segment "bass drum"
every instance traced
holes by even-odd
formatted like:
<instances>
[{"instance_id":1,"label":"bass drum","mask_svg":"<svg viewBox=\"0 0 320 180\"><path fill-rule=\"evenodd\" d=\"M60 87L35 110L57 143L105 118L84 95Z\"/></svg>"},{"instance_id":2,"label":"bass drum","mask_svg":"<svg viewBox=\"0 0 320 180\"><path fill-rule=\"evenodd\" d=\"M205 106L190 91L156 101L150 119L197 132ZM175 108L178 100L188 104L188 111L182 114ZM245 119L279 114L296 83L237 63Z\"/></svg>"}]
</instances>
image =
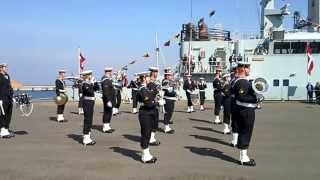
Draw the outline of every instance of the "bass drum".
<instances>
[{"instance_id":1,"label":"bass drum","mask_svg":"<svg viewBox=\"0 0 320 180\"><path fill-rule=\"evenodd\" d=\"M200 99L199 92L195 91L194 91L190 93L191 99L193 105L199 105L200 103Z\"/></svg>"}]
</instances>

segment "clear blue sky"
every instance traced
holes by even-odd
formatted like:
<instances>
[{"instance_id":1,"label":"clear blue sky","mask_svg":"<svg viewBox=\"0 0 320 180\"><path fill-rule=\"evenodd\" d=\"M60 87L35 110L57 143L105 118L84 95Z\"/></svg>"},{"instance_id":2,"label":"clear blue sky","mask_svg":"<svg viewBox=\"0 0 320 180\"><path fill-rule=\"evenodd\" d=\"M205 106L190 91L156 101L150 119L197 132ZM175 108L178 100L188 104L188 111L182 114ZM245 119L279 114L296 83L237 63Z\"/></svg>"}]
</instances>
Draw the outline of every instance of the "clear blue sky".
<instances>
[{"instance_id":1,"label":"clear blue sky","mask_svg":"<svg viewBox=\"0 0 320 180\"><path fill-rule=\"evenodd\" d=\"M176 33L180 32L182 23L190 22L190 5L189 0L62 0L47 1L41 0L1 0L0 5L0 61L9 63L12 78L27 84L52 84L57 76L57 70L62 68L72 72L77 72L77 47L80 46L84 54L88 59L86 68L95 70L96 77L100 77L105 66L112 66L117 69L126 64L132 59L139 58L147 51L152 55L149 61L140 62L129 69L129 73L142 71L155 62L154 47L155 49L155 35L158 31L159 41L161 45ZM222 24L228 30L241 32L250 31L258 32L259 26L259 0L194 0L193 7L194 23L201 17L205 17L207 25L212 26L217 23ZM174 45L163 49L167 64L173 66L178 62L179 52L179 45ZM291 3L290 11L299 10L306 17L307 0L278 0L280 4ZM286 27L292 28L293 18L287 18ZM212 9L216 10L216 15L209 20L208 14Z\"/></svg>"}]
</instances>

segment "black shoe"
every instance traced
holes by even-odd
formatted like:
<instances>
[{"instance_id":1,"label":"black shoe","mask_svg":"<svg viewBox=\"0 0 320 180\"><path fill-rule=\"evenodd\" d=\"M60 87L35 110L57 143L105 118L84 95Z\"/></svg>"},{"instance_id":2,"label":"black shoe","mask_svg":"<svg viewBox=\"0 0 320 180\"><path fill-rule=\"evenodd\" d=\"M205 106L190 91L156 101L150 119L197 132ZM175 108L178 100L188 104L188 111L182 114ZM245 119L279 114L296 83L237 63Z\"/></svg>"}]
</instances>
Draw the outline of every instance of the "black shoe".
<instances>
[{"instance_id":1,"label":"black shoe","mask_svg":"<svg viewBox=\"0 0 320 180\"><path fill-rule=\"evenodd\" d=\"M171 129L171 130L166 132L166 131L163 132L166 134L174 134L175 132L175 130Z\"/></svg>"},{"instance_id":2,"label":"black shoe","mask_svg":"<svg viewBox=\"0 0 320 180\"><path fill-rule=\"evenodd\" d=\"M110 134L114 132L116 130L113 129L109 129L111 130L103 131L103 133L109 133Z\"/></svg>"},{"instance_id":3,"label":"black shoe","mask_svg":"<svg viewBox=\"0 0 320 180\"><path fill-rule=\"evenodd\" d=\"M149 145L154 146L159 146L161 144L160 141L154 141L156 142L149 143Z\"/></svg>"},{"instance_id":4,"label":"black shoe","mask_svg":"<svg viewBox=\"0 0 320 180\"><path fill-rule=\"evenodd\" d=\"M156 163L157 159L158 158L154 157L150 160L146 161L142 161L143 163L148 164L152 164Z\"/></svg>"},{"instance_id":5,"label":"black shoe","mask_svg":"<svg viewBox=\"0 0 320 180\"><path fill-rule=\"evenodd\" d=\"M174 124L173 121L169 121L169 124Z\"/></svg>"},{"instance_id":6,"label":"black shoe","mask_svg":"<svg viewBox=\"0 0 320 180\"><path fill-rule=\"evenodd\" d=\"M253 166L251 167L256 166L256 164L254 160L255 159L250 159L250 161L246 162L240 162L241 165L246 166Z\"/></svg>"},{"instance_id":7,"label":"black shoe","mask_svg":"<svg viewBox=\"0 0 320 180\"><path fill-rule=\"evenodd\" d=\"M94 141L91 141L91 142L87 144L82 144L85 146L92 146L96 144L96 141L92 140Z\"/></svg>"},{"instance_id":8,"label":"black shoe","mask_svg":"<svg viewBox=\"0 0 320 180\"><path fill-rule=\"evenodd\" d=\"M236 144L230 143L230 146L234 148L238 147L237 146Z\"/></svg>"}]
</instances>

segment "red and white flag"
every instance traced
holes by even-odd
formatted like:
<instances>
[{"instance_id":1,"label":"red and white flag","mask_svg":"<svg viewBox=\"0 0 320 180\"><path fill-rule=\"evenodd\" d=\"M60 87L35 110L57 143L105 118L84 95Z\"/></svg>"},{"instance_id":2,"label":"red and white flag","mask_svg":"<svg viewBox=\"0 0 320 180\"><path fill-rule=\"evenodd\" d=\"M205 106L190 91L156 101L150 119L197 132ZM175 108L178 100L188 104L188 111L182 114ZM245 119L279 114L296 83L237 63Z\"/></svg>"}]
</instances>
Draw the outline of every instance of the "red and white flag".
<instances>
[{"instance_id":1,"label":"red and white flag","mask_svg":"<svg viewBox=\"0 0 320 180\"><path fill-rule=\"evenodd\" d=\"M314 60L312 54L312 47L311 49L309 42L307 45L306 51L307 49L307 58L308 62L307 67L307 72L310 77L311 75L311 74L314 68Z\"/></svg>"},{"instance_id":2,"label":"red and white flag","mask_svg":"<svg viewBox=\"0 0 320 180\"><path fill-rule=\"evenodd\" d=\"M79 58L79 63L81 71L85 70L84 69L84 66L86 59L81 53L80 51Z\"/></svg>"}]
</instances>

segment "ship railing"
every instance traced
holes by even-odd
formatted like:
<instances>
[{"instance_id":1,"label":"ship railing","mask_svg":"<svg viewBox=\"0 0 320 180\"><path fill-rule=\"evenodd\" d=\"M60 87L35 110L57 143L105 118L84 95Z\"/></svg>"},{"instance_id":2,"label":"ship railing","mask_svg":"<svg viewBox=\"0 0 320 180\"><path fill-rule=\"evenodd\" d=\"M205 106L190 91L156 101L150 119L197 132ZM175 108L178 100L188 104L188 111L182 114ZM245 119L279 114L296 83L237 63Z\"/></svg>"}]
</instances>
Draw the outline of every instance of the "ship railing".
<instances>
[{"instance_id":1,"label":"ship railing","mask_svg":"<svg viewBox=\"0 0 320 180\"><path fill-rule=\"evenodd\" d=\"M260 39L260 35L256 32L252 31L247 31L249 32L233 32L231 33L231 37L235 40L240 40L255 39Z\"/></svg>"},{"instance_id":2,"label":"ship railing","mask_svg":"<svg viewBox=\"0 0 320 180\"><path fill-rule=\"evenodd\" d=\"M231 32L229 31L223 30L223 28L209 28L205 27L204 30L202 27L201 29L198 27L194 25L187 24L183 24L181 34L181 41L189 41L190 39L190 32L192 28L192 36L191 34L192 41L203 41L216 40L227 41L231 41Z\"/></svg>"},{"instance_id":3,"label":"ship railing","mask_svg":"<svg viewBox=\"0 0 320 180\"><path fill-rule=\"evenodd\" d=\"M199 61L192 63L190 68L191 72L191 74L210 74L215 73L217 69L221 69L223 72L227 70L227 62L223 61L219 61L213 62L210 64L207 62L202 61ZM179 66L179 70L181 74L187 74L189 69L189 65L187 62L181 61Z\"/></svg>"}]
</instances>

